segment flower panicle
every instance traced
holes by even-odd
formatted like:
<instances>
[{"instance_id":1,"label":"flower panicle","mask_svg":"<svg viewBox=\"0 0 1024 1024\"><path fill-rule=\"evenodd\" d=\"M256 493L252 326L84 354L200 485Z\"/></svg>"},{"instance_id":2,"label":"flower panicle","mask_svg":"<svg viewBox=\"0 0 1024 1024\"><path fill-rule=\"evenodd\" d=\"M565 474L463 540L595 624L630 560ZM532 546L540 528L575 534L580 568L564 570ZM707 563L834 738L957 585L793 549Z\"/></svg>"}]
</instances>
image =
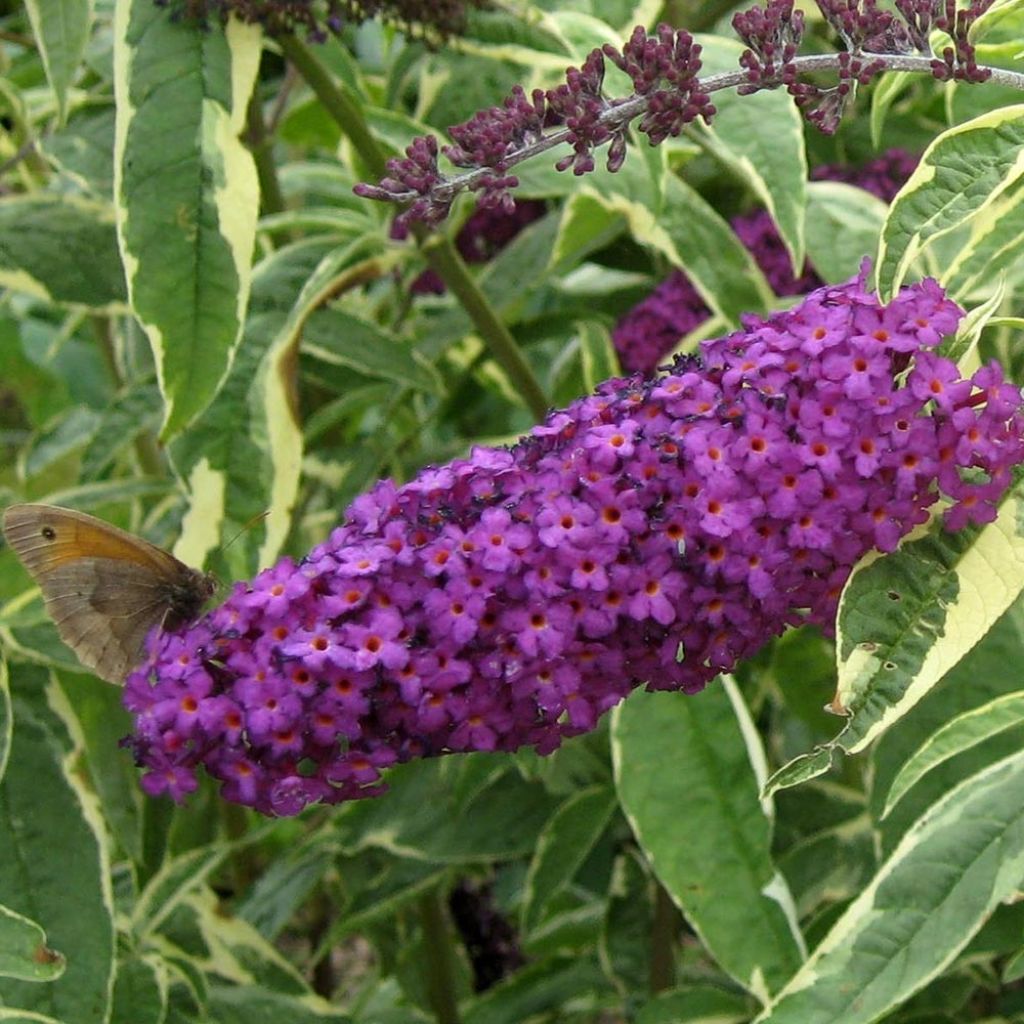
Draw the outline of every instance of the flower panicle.
<instances>
[{"instance_id":1,"label":"flower panicle","mask_svg":"<svg viewBox=\"0 0 1024 1024\"><path fill-rule=\"evenodd\" d=\"M662 376L615 378L547 419L511 449L475 447L469 457L424 470L403 487L386 480L352 503L341 526L297 563L287 558L232 590L228 600L181 633L152 636L148 661L127 680L125 702L135 718L133 746L147 792L182 798L195 787L199 767L220 781L224 798L276 815L378 794L383 768L399 762L463 751L512 751L529 744L543 754L584 731L636 686L695 692L795 622L832 623L841 589L855 562L873 547L890 552L943 495L950 527L992 521L1014 465L1024 459L1022 397L993 364L964 379L935 349L963 315L932 280L910 287L885 306L866 288L864 275L840 286L820 289L791 311L746 319L742 330L703 345L700 357L679 358Z\"/></svg>"},{"instance_id":2,"label":"flower panicle","mask_svg":"<svg viewBox=\"0 0 1024 1024\"><path fill-rule=\"evenodd\" d=\"M568 68L563 83L546 90L536 89L529 96L517 85L503 102L448 130L453 143L440 147L432 137L413 140L404 157L388 160L386 176L375 185L360 183L354 187L359 196L403 205L402 222L421 221L433 227L444 220L460 191L475 191L484 206L511 208L510 192L519 185L512 168L527 158L562 145L571 151L556 161L555 168L583 175L597 167L596 150L607 145L607 168L618 171L627 157L628 128L633 122L653 146L675 136L699 119L709 124L715 115L711 92L733 86L742 94L782 87L790 93L808 121L826 133L834 132L862 86L888 67L886 58L916 53L931 55L929 32L941 28L952 43L930 61L931 73L940 80L984 81L992 72L978 65L969 32L993 0L974 0L968 8L957 10L955 0L897 0L895 12L880 8L876 0L817 0L823 16L845 46L830 63L837 81L828 87L803 76L799 49L804 30L804 17L791 0L769 0L766 4L734 15L732 25L746 47L739 59L740 71L701 79L700 47L689 33L661 24L651 33L638 25L622 48L607 44L591 52L579 67ZM611 97L604 92L606 60L628 75L634 88L629 96ZM447 177L438 166L439 153L465 173Z\"/></svg>"}]
</instances>

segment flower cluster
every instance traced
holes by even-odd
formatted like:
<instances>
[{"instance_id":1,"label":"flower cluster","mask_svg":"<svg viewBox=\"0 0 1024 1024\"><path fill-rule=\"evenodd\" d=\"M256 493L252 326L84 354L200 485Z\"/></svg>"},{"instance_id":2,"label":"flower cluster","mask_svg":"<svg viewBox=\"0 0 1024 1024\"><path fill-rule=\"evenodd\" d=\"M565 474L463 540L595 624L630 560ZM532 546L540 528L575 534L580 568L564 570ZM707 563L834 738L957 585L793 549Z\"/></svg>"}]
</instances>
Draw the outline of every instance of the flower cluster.
<instances>
[{"instance_id":1,"label":"flower cluster","mask_svg":"<svg viewBox=\"0 0 1024 1024\"><path fill-rule=\"evenodd\" d=\"M204 25L211 21L223 21L233 14L245 23L261 24L270 35L293 34L302 29L311 41L324 42L330 34L339 35L346 26L358 24L375 17L398 24L410 33L444 38L464 32L468 7L481 7L483 0L154 0L158 6L169 8L174 18Z\"/></svg>"},{"instance_id":2,"label":"flower cluster","mask_svg":"<svg viewBox=\"0 0 1024 1024\"><path fill-rule=\"evenodd\" d=\"M149 660L126 681L125 704L135 716L134 748L147 792L181 797L193 788L199 764L223 783L223 796L269 814L290 815L312 802L333 803L380 792L380 769L393 763L453 752L556 748L563 738L592 729L600 715L638 685L694 692L794 622L831 623L841 588L855 562L872 547L891 551L943 492L952 500L949 525L990 521L1015 464L1024 458L1022 398L991 364L967 379L933 350L962 314L932 280L906 289L887 306L866 290L863 276L839 287L820 289L791 311L747 320L742 330L703 345L701 358L680 359L663 377L614 379L549 418L510 450L478 447L468 458L425 470L403 487L386 480L351 504L344 522L297 564L287 559L234 588L228 600L182 633L151 636Z\"/></svg>"},{"instance_id":3,"label":"flower cluster","mask_svg":"<svg viewBox=\"0 0 1024 1024\"><path fill-rule=\"evenodd\" d=\"M609 44L590 52L580 68L568 68L564 83L547 90L535 89L529 97L518 85L503 102L450 129L455 145L443 147L445 155L466 174L450 179L438 167L439 144L431 137L419 137L407 148L405 157L388 160L386 176L374 186L363 182L354 189L361 197L403 204L402 218L434 225L445 219L459 191L478 191L482 205L507 206L518 181L511 169L535 154L567 144L573 151L556 162L556 168L582 174L596 167L595 149L608 145L608 169L618 170L626 158L628 125L638 118L638 129L654 146L699 118L709 123L716 111L709 98L715 90L736 87L741 94L784 86L809 121L825 133L834 132L858 88L885 69L906 67L897 60L917 49L930 57L929 34L933 28L945 31L953 44L927 63L918 56L912 69L928 68L938 80L985 81L992 71L978 66L969 32L994 0L975 0L961 11L954 0L895 0L896 12L881 9L876 0L816 0L826 22L837 32L846 49L828 57L798 55L805 19L792 0L767 0L766 6L735 14L732 26L747 46L739 60L740 71L700 78L700 47L687 32L660 25L653 34L638 26L621 50ZM606 59L627 73L634 90L629 96L609 97L603 91ZM824 87L806 76L825 69L835 72L836 84Z\"/></svg>"},{"instance_id":4,"label":"flower cluster","mask_svg":"<svg viewBox=\"0 0 1024 1024\"><path fill-rule=\"evenodd\" d=\"M626 156L626 131L635 111L643 116L638 127L656 145L699 117L709 122L715 111L699 82L700 48L688 33L661 24L653 35L638 26L621 51L609 44L590 53L580 68L570 67L562 84L546 90L534 89L529 97L516 85L502 104L477 113L468 121L448 129L455 144L443 147L444 154L455 166L472 170L462 186L480 193L480 205L510 207L510 191L519 182L508 170L532 146L543 143L546 129L556 125L558 141L572 146L572 152L555 163L558 170L572 169L579 176L595 168L594 150L609 143L608 169L618 170ZM416 138L402 157L389 159L386 176L375 186L358 184L355 193L367 198L408 202L401 220L437 224L446 217L458 188L450 192L437 164L438 146L432 137ZM606 57L631 77L635 89L633 106L603 96Z\"/></svg>"},{"instance_id":5,"label":"flower cluster","mask_svg":"<svg viewBox=\"0 0 1024 1024\"><path fill-rule=\"evenodd\" d=\"M624 315L613 331L612 340L622 366L627 371L651 374L680 341L710 315L710 311L685 273L676 269L653 292ZM788 252L770 215L764 210L738 216L731 221L734 231L758 264L775 295L782 296L802 294L823 283L808 261L799 277L794 276ZM916 166L918 157L894 148L862 166L823 165L813 170L811 179L844 181L864 189L889 203Z\"/></svg>"}]
</instances>

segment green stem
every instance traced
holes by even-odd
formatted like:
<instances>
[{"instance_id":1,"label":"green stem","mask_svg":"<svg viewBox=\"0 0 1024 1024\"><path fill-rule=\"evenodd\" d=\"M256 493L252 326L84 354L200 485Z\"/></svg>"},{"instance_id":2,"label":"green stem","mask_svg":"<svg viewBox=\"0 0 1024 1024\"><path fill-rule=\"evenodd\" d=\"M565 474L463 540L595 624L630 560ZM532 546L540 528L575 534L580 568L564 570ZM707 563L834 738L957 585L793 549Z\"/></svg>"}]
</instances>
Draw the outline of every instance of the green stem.
<instances>
[{"instance_id":1,"label":"green stem","mask_svg":"<svg viewBox=\"0 0 1024 1024\"><path fill-rule=\"evenodd\" d=\"M414 232L423 245L423 252L429 264L441 277L463 307L487 345L492 357L502 368L538 422L544 419L550 406L548 399L519 346L489 301L448 237L441 235L434 235L424 242L427 232L418 225Z\"/></svg>"},{"instance_id":2,"label":"green stem","mask_svg":"<svg viewBox=\"0 0 1024 1024\"><path fill-rule=\"evenodd\" d=\"M278 178L276 166L273 158L272 145L267 133L259 97L258 83L247 107L247 128L245 134L245 140L252 154L256 168L260 187L261 199L261 212L266 215L282 212L285 208L285 202Z\"/></svg>"},{"instance_id":3,"label":"green stem","mask_svg":"<svg viewBox=\"0 0 1024 1024\"><path fill-rule=\"evenodd\" d=\"M306 45L293 35L283 34L276 38L284 54L305 80L330 115L342 129L366 166L369 174L378 179L386 174L386 158L372 134L358 105L349 94L337 86L331 76Z\"/></svg>"},{"instance_id":4,"label":"green stem","mask_svg":"<svg viewBox=\"0 0 1024 1024\"><path fill-rule=\"evenodd\" d=\"M480 288L449 238L431 233L420 224L412 230L429 264L441 277L448 288L463 306L496 362L500 365L536 419L543 419L549 407L548 399L514 338ZM339 88L307 46L293 36L282 36L278 40L285 55L306 81L329 113L346 134L371 176L380 179L387 172L385 155L370 131L359 105L343 89Z\"/></svg>"},{"instance_id":5,"label":"green stem","mask_svg":"<svg viewBox=\"0 0 1024 1024\"><path fill-rule=\"evenodd\" d=\"M439 1024L459 1024L459 1015L455 997L454 955L451 945L451 931L438 889L433 889L419 899L419 914L423 934L424 964L428 997Z\"/></svg>"},{"instance_id":6,"label":"green stem","mask_svg":"<svg viewBox=\"0 0 1024 1024\"><path fill-rule=\"evenodd\" d=\"M680 917L677 909L661 883L656 885L654 912L651 930L651 945L649 975L649 987L652 995L672 988L675 983L675 947Z\"/></svg>"}]
</instances>

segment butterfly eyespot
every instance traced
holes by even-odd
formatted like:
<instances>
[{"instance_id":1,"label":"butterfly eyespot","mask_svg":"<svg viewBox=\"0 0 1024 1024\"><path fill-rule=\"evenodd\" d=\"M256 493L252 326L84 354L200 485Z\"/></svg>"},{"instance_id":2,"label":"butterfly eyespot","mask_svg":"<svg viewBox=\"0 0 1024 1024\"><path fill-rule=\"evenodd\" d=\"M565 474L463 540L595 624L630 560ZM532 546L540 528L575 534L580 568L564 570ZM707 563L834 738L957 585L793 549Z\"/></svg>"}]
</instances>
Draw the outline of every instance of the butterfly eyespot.
<instances>
[{"instance_id":1,"label":"butterfly eyespot","mask_svg":"<svg viewBox=\"0 0 1024 1024\"><path fill-rule=\"evenodd\" d=\"M44 526L41 531L41 535L48 540L54 540L56 537L56 531L50 526Z\"/></svg>"}]
</instances>

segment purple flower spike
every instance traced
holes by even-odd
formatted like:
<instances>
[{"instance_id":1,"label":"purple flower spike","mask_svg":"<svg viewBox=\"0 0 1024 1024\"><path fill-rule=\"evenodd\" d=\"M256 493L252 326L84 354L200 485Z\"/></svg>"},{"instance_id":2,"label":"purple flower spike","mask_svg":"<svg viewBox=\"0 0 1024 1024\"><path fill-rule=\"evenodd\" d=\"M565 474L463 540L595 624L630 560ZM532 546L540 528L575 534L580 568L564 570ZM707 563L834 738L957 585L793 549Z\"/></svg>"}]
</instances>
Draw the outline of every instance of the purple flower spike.
<instances>
[{"instance_id":1,"label":"purple flower spike","mask_svg":"<svg viewBox=\"0 0 1024 1024\"><path fill-rule=\"evenodd\" d=\"M634 687L695 692L795 622L833 623L839 593L854 564L872 547L891 551L943 493L953 501L946 520L952 526L991 521L1013 466L1024 459L1022 398L993 363L966 380L933 349L963 315L932 280L907 288L887 306L866 290L864 274L842 286L819 289L792 311L746 319L743 330L704 344L700 358L678 359L662 377L614 379L549 418L510 450L475 448L468 458L425 470L403 487L386 480L351 504L344 523L298 564L282 559L185 632L151 637L149 662L128 677L124 701L136 719L132 741L147 793L182 799L195 787L198 766L222 782L222 796L271 815L294 815L313 802L329 804L381 793L381 770L394 763L460 751L555 750L563 738L587 731Z\"/></svg>"}]
</instances>

